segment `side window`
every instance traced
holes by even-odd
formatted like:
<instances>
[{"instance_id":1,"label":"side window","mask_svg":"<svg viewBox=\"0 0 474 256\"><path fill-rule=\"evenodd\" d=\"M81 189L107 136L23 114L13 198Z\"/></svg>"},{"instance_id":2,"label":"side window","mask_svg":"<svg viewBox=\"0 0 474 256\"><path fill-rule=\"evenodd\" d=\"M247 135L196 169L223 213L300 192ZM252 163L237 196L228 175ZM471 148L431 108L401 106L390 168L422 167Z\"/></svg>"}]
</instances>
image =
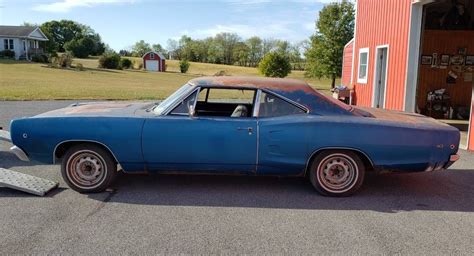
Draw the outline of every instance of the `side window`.
<instances>
[{"instance_id":1,"label":"side window","mask_svg":"<svg viewBox=\"0 0 474 256\"><path fill-rule=\"evenodd\" d=\"M281 116L301 114L306 113L304 110L278 97L273 95L262 92L260 98L259 117L276 117Z\"/></svg>"},{"instance_id":2,"label":"side window","mask_svg":"<svg viewBox=\"0 0 474 256\"><path fill-rule=\"evenodd\" d=\"M245 89L217 89L215 88L210 90L207 96L207 103L224 103L253 104L254 97L255 93L255 90Z\"/></svg>"},{"instance_id":3,"label":"side window","mask_svg":"<svg viewBox=\"0 0 474 256\"><path fill-rule=\"evenodd\" d=\"M198 91L199 90L195 90L194 92L185 99L169 113L172 115L187 115L189 114L189 110L188 107L190 106L194 106L195 104L196 98Z\"/></svg>"}]
</instances>

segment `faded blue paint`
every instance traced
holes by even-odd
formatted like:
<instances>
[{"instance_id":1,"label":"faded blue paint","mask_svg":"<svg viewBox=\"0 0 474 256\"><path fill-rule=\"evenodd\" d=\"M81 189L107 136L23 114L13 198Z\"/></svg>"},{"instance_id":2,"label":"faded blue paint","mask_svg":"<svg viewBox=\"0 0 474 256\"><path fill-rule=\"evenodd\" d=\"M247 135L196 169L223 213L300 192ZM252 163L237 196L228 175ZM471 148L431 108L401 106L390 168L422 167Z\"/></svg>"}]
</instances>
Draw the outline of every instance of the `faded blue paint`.
<instances>
[{"instance_id":1,"label":"faded blue paint","mask_svg":"<svg viewBox=\"0 0 474 256\"><path fill-rule=\"evenodd\" d=\"M146 171L151 172L231 173L265 175L303 175L310 158L314 153L324 149L333 148L353 149L367 156L376 169L399 171L423 171L429 166L448 163L450 155L457 153L459 142L459 132L454 128L440 123L432 119L418 115L372 109L354 109L344 108L316 93L311 93L307 90L286 90L274 87L272 88L260 88L278 93L309 108L311 113L289 116L266 118L245 118L170 116L163 116L144 111L151 105L146 103L108 103L72 106L33 117L14 120L11 124L11 132L12 142L26 152L30 159L49 164L54 163L54 149L63 142L72 141L93 141L107 146L127 173Z\"/></svg>"},{"instance_id":2,"label":"faded blue paint","mask_svg":"<svg viewBox=\"0 0 474 256\"><path fill-rule=\"evenodd\" d=\"M208 172L215 173L222 172L245 173L255 173L256 167L257 127L256 118L227 118L223 117L215 118L179 116L166 116L146 119L143 130L143 155L149 171L171 171ZM248 128L252 130L250 134Z\"/></svg>"}]
</instances>

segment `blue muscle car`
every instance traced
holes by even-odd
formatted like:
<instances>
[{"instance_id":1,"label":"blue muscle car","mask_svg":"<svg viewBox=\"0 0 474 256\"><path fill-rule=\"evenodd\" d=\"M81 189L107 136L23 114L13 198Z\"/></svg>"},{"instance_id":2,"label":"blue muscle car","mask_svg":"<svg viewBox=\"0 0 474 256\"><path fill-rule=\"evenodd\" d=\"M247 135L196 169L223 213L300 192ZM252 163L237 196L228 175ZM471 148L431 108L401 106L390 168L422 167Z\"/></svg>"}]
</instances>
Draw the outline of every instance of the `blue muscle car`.
<instances>
[{"instance_id":1,"label":"blue muscle car","mask_svg":"<svg viewBox=\"0 0 474 256\"><path fill-rule=\"evenodd\" d=\"M71 188L81 193L103 191L112 183L119 170L127 173L148 172L163 173L271 175L282 176L307 176L317 191L324 195L335 196L349 196L361 187L366 171L391 171L410 172L439 170L447 168L458 159L459 130L430 118L416 114L349 106L320 94L307 84L298 80L234 77L204 77L191 80L159 104L147 103L80 103L32 117L13 120L11 124L12 151L22 160L32 159L46 164L61 163L62 176Z\"/></svg>"}]
</instances>

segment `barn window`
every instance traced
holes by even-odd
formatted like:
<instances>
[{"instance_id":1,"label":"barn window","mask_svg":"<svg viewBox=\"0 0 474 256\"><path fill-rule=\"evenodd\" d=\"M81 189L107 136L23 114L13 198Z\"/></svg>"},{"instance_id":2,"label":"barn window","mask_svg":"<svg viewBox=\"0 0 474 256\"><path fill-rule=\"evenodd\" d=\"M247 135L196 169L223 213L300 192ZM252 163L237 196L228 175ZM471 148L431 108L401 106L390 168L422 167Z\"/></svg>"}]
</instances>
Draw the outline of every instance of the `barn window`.
<instances>
[{"instance_id":1,"label":"barn window","mask_svg":"<svg viewBox=\"0 0 474 256\"><path fill-rule=\"evenodd\" d=\"M150 59L155 59L155 54L154 53L150 53Z\"/></svg>"},{"instance_id":2,"label":"barn window","mask_svg":"<svg viewBox=\"0 0 474 256\"><path fill-rule=\"evenodd\" d=\"M358 75L357 82L360 83L367 83L368 71L369 52L369 48L363 48L359 49L359 56Z\"/></svg>"}]
</instances>

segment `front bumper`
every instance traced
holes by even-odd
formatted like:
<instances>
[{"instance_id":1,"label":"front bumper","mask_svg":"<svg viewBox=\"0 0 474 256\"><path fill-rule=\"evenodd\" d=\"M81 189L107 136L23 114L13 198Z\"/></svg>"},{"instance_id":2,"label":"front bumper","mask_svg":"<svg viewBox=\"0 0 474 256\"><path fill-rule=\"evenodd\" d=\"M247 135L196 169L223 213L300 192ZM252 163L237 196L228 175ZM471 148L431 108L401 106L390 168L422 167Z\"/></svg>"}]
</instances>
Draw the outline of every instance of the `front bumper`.
<instances>
[{"instance_id":1,"label":"front bumper","mask_svg":"<svg viewBox=\"0 0 474 256\"><path fill-rule=\"evenodd\" d=\"M5 141L11 143L11 136L9 132L7 131L1 130L1 127L0 130L0 141Z\"/></svg>"},{"instance_id":2,"label":"front bumper","mask_svg":"<svg viewBox=\"0 0 474 256\"><path fill-rule=\"evenodd\" d=\"M29 161L29 159L25 152L23 150L16 146L12 146L10 149L10 151L11 151L22 161Z\"/></svg>"},{"instance_id":3,"label":"front bumper","mask_svg":"<svg viewBox=\"0 0 474 256\"><path fill-rule=\"evenodd\" d=\"M29 159L25 152L23 150L16 146L12 146L10 149L10 151L14 153L21 161L29 161ZM7 131L5 131L0 129L0 141L5 141L9 143L13 142L12 141L11 138L11 134Z\"/></svg>"}]
</instances>

